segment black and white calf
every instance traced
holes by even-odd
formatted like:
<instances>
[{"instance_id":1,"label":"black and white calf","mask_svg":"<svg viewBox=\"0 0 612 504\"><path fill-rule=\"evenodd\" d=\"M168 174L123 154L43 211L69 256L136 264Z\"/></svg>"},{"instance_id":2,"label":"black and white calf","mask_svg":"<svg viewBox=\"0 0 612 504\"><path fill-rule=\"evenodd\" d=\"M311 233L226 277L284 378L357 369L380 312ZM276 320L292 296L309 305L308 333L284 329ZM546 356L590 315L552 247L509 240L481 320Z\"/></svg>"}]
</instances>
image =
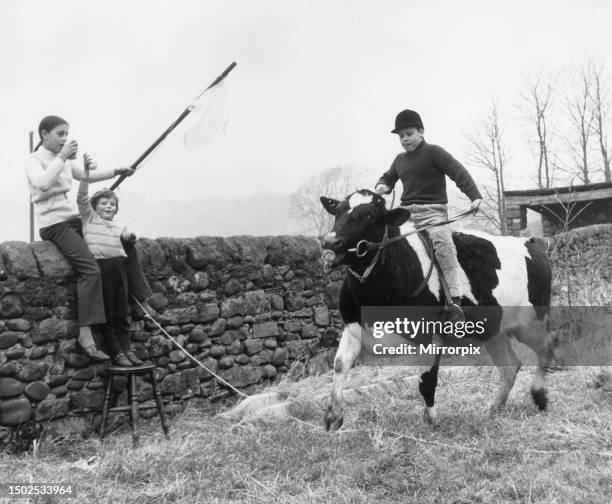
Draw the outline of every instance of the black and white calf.
<instances>
[{"instance_id":1,"label":"black and white calf","mask_svg":"<svg viewBox=\"0 0 612 504\"><path fill-rule=\"evenodd\" d=\"M361 306L436 306L444 304L437 269L433 271L425 287L413 298L414 291L425 279L431 260L418 235L413 235L387 243L384 252L384 261L376 259L377 250L371 250L361 258L353 250L359 241L381 242L386 233L389 240L407 231L399 227L408 220L410 213L402 207L387 211L383 198L367 190L360 190L340 201L322 197L321 201L326 210L335 216L334 228L324 239L330 266L345 264L355 273L346 274L340 296L340 311L345 324L334 363L334 381L328 410L325 417L327 430L337 430L343 423L342 394L344 382L360 351L362 343ZM554 350L547 327L551 290L551 269L543 248L537 240L495 236L472 232L453 234L462 271L463 306L498 306L498 316L485 334L479 337L500 372L500 385L490 408L495 409L504 406L521 364L510 343L511 335L534 350L538 358L538 366L531 388L532 397L540 410L546 407L545 371ZM434 403L439 358L422 374L419 387L426 404L425 413L429 422L438 423ZM366 272L367 279L358 278Z\"/></svg>"}]
</instances>

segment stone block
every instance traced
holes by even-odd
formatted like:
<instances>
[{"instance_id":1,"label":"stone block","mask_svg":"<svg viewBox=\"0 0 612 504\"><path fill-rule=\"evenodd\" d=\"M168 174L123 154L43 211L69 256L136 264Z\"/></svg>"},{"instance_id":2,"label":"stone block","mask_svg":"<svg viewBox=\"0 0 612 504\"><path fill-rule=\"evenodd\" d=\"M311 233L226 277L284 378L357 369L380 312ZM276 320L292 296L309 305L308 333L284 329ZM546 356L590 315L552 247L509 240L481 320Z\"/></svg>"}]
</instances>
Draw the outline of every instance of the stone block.
<instances>
[{"instance_id":1,"label":"stone block","mask_svg":"<svg viewBox=\"0 0 612 504\"><path fill-rule=\"evenodd\" d=\"M40 346L42 347L37 347L33 348L29 355L29 359L32 360L36 360L40 359L44 357L48 354L48 349L44 346Z\"/></svg>"},{"instance_id":2,"label":"stone block","mask_svg":"<svg viewBox=\"0 0 612 504\"><path fill-rule=\"evenodd\" d=\"M12 376L16 374L18 370L18 367L16 362L7 362L1 365L0 366L0 376Z\"/></svg>"},{"instance_id":3,"label":"stone block","mask_svg":"<svg viewBox=\"0 0 612 504\"><path fill-rule=\"evenodd\" d=\"M171 362L176 364L177 363L181 362L187 358L186 354L183 351L179 350L172 350L169 354L169 358Z\"/></svg>"},{"instance_id":4,"label":"stone block","mask_svg":"<svg viewBox=\"0 0 612 504\"><path fill-rule=\"evenodd\" d=\"M257 383L262 379L263 372L261 368L249 365L245 366L238 366L220 372L220 376L234 387L241 388Z\"/></svg>"},{"instance_id":5,"label":"stone block","mask_svg":"<svg viewBox=\"0 0 612 504\"><path fill-rule=\"evenodd\" d=\"M69 263L55 245L48 241L41 241L30 244L31 250L44 277L57 278L66 277L72 275L72 269Z\"/></svg>"},{"instance_id":6,"label":"stone block","mask_svg":"<svg viewBox=\"0 0 612 504\"><path fill-rule=\"evenodd\" d=\"M93 379L95 375L95 370L91 367L87 367L85 368L79 369L72 374L72 378L77 380L88 381Z\"/></svg>"},{"instance_id":7,"label":"stone block","mask_svg":"<svg viewBox=\"0 0 612 504\"><path fill-rule=\"evenodd\" d=\"M245 311L244 314L249 315L254 315L262 313L270 310L270 300L263 290L256 290L254 291L246 292L243 297L244 299L244 307Z\"/></svg>"},{"instance_id":8,"label":"stone block","mask_svg":"<svg viewBox=\"0 0 612 504\"><path fill-rule=\"evenodd\" d=\"M83 390L73 393L70 398L70 404L72 409L76 409L95 410L100 411L102 408L104 397L104 393L103 389L94 390L84 389Z\"/></svg>"},{"instance_id":9,"label":"stone block","mask_svg":"<svg viewBox=\"0 0 612 504\"><path fill-rule=\"evenodd\" d=\"M302 321L298 319L290 319L285 322L285 329L290 332L297 332L301 330L302 326Z\"/></svg>"},{"instance_id":10,"label":"stone block","mask_svg":"<svg viewBox=\"0 0 612 504\"><path fill-rule=\"evenodd\" d=\"M277 375L277 371L276 367L270 364L268 364L262 367L263 376L269 379L273 378Z\"/></svg>"},{"instance_id":11,"label":"stone block","mask_svg":"<svg viewBox=\"0 0 612 504\"><path fill-rule=\"evenodd\" d=\"M233 317L237 315L244 315L245 313L244 303L242 299L234 298L227 298L221 302L221 306L219 316L225 318L229 318Z\"/></svg>"},{"instance_id":12,"label":"stone block","mask_svg":"<svg viewBox=\"0 0 612 504\"><path fill-rule=\"evenodd\" d=\"M5 351L6 358L10 360L14 360L21 359L25 354L25 349L20 345L16 345Z\"/></svg>"},{"instance_id":13,"label":"stone block","mask_svg":"<svg viewBox=\"0 0 612 504\"><path fill-rule=\"evenodd\" d=\"M205 272L199 271L194 274L194 280L193 285L194 291L199 292L203 291L203 290L207 289L210 284L210 280L209 275Z\"/></svg>"},{"instance_id":14,"label":"stone block","mask_svg":"<svg viewBox=\"0 0 612 504\"><path fill-rule=\"evenodd\" d=\"M163 314L164 319L168 319L168 324L175 325L179 324L192 322L196 321L197 310L193 305L188 307L166 309Z\"/></svg>"},{"instance_id":15,"label":"stone block","mask_svg":"<svg viewBox=\"0 0 612 504\"><path fill-rule=\"evenodd\" d=\"M207 339L207 336L204 330L201 326L196 326L189 334L188 342L189 341L193 343L198 344L199 344L203 342Z\"/></svg>"},{"instance_id":16,"label":"stone block","mask_svg":"<svg viewBox=\"0 0 612 504\"><path fill-rule=\"evenodd\" d=\"M284 302L283 297L277 294L273 294L270 299L271 303L271 309L274 310L283 310L284 308Z\"/></svg>"},{"instance_id":17,"label":"stone block","mask_svg":"<svg viewBox=\"0 0 612 504\"><path fill-rule=\"evenodd\" d=\"M302 334L302 338L306 339L315 338L319 336L318 329L318 327L314 324L305 324L302 329L301 334Z\"/></svg>"},{"instance_id":18,"label":"stone block","mask_svg":"<svg viewBox=\"0 0 612 504\"><path fill-rule=\"evenodd\" d=\"M37 363L29 362L25 362L17 374L16 378L24 382L33 382L42 379L46 373L46 368L42 365L38 365Z\"/></svg>"},{"instance_id":19,"label":"stone block","mask_svg":"<svg viewBox=\"0 0 612 504\"><path fill-rule=\"evenodd\" d=\"M12 331L8 331L6 332L0 333L0 350L4 350L11 347L15 344L20 340L20 333Z\"/></svg>"},{"instance_id":20,"label":"stone block","mask_svg":"<svg viewBox=\"0 0 612 504\"><path fill-rule=\"evenodd\" d=\"M0 244L0 256L4 264L4 267L9 275L15 277L19 280L23 280L40 277L36 261L30 246L26 242L9 241Z\"/></svg>"},{"instance_id":21,"label":"stone block","mask_svg":"<svg viewBox=\"0 0 612 504\"><path fill-rule=\"evenodd\" d=\"M210 328L208 335L211 337L217 336L222 334L225 330L227 325L227 323L226 319L222 318L217 318L213 323Z\"/></svg>"},{"instance_id":22,"label":"stone block","mask_svg":"<svg viewBox=\"0 0 612 504\"><path fill-rule=\"evenodd\" d=\"M23 313L23 306L20 298L12 294L10 294L3 297L0 301L0 318L10 319L15 318L21 317Z\"/></svg>"},{"instance_id":23,"label":"stone block","mask_svg":"<svg viewBox=\"0 0 612 504\"><path fill-rule=\"evenodd\" d=\"M1 401L0 402L0 425L5 426L14 426L22 424L26 422L31 418L32 410L29 400L24 397L20 397Z\"/></svg>"},{"instance_id":24,"label":"stone block","mask_svg":"<svg viewBox=\"0 0 612 504\"><path fill-rule=\"evenodd\" d=\"M225 284L223 288L223 291L225 295L230 296L237 294L242 289L242 285L240 281L239 280L234 278L230 278Z\"/></svg>"},{"instance_id":25,"label":"stone block","mask_svg":"<svg viewBox=\"0 0 612 504\"><path fill-rule=\"evenodd\" d=\"M291 291L293 292L288 292L283 295L284 303L287 310L291 312L296 311L301 309L305 306L305 302L304 298L301 294Z\"/></svg>"},{"instance_id":26,"label":"stone block","mask_svg":"<svg viewBox=\"0 0 612 504\"><path fill-rule=\"evenodd\" d=\"M267 322L257 323L253 325L253 339L263 338L274 337L279 335L279 331L277 323L272 321L273 322Z\"/></svg>"},{"instance_id":27,"label":"stone block","mask_svg":"<svg viewBox=\"0 0 612 504\"><path fill-rule=\"evenodd\" d=\"M159 384L161 394L165 395L172 394L179 394L180 390L181 378L179 373L168 374Z\"/></svg>"},{"instance_id":28,"label":"stone block","mask_svg":"<svg viewBox=\"0 0 612 504\"><path fill-rule=\"evenodd\" d=\"M217 303L206 303L203 305L198 307L197 314L192 321L196 322L210 322L218 318L220 313L220 310Z\"/></svg>"},{"instance_id":29,"label":"stone block","mask_svg":"<svg viewBox=\"0 0 612 504\"><path fill-rule=\"evenodd\" d=\"M328 308L325 306L318 306L314 308L315 323L319 326L323 326L324 327L329 326L330 322L330 314Z\"/></svg>"},{"instance_id":30,"label":"stone block","mask_svg":"<svg viewBox=\"0 0 612 504\"><path fill-rule=\"evenodd\" d=\"M51 341L55 341L63 339L74 338L78 337L78 326L76 322L72 320L63 320L53 317L41 321L37 328L32 331L32 341L38 345Z\"/></svg>"},{"instance_id":31,"label":"stone block","mask_svg":"<svg viewBox=\"0 0 612 504\"><path fill-rule=\"evenodd\" d=\"M21 395L25 388L24 384L20 381L14 379L12 378L6 377L4 378L0 378L0 398L3 399L9 398Z\"/></svg>"},{"instance_id":32,"label":"stone block","mask_svg":"<svg viewBox=\"0 0 612 504\"><path fill-rule=\"evenodd\" d=\"M217 360L209 357L202 360L202 364L206 367L206 369L200 368L197 369L199 378L201 380L206 380L212 378L212 376L209 371L216 373L219 367Z\"/></svg>"},{"instance_id":33,"label":"stone block","mask_svg":"<svg viewBox=\"0 0 612 504\"><path fill-rule=\"evenodd\" d=\"M68 381L69 377L68 375L51 375L48 380L48 383L50 387L57 387L63 385Z\"/></svg>"},{"instance_id":34,"label":"stone block","mask_svg":"<svg viewBox=\"0 0 612 504\"><path fill-rule=\"evenodd\" d=\"M6 327L9 331L28 332L31 328L31 324L28 320L21 318L16 318L18 319L13 319L6 321Z\"/></svg>"},{"instance_id":35,"label":"stone block","mask_svg":"<svg viewBox=\"0 0 612 504\"><path fill-rule=\"evenodd\" d=\"M61 399L48 399L44 400L38 404L34 411L33 420L37 422L40 422L63 417L67 415L69 411L69 399L65 398Z\"/></svg>"},{"instance_id":36,"label":"stone block","mask_svg":"<svg viewBox=\"0 0 612 504\"><path fill-rule=\"evenodd\" d=\"M274 350L272 357L272 363L276 366L283 365L288 356L288 353L286 348L282 347L283 348L278 348Z\"/></svg>"},{"instance_id":37,"label":"stone block","mask_svg":"<svg viewBox=\"0 0 612 504\"><path fill-rule=\"evenodd\" d=\"M28 384L25 388L25 395L31 400L36 402L41 401L47 397L50 391L50 389L44 381L38 381Z\"/></svg>"},{"instance_id":38,"label":"stone block","mask_svg":"<svg viewBox=\"0 0 612 504\"><path fill-rule=\"evenodd\" d=\"M262 350L263 346L263 341L260 339L248 339L250 340L245 340L244 344L244 348L247 355L252 355L256 354Z\"/></svg>"}]
</instances>

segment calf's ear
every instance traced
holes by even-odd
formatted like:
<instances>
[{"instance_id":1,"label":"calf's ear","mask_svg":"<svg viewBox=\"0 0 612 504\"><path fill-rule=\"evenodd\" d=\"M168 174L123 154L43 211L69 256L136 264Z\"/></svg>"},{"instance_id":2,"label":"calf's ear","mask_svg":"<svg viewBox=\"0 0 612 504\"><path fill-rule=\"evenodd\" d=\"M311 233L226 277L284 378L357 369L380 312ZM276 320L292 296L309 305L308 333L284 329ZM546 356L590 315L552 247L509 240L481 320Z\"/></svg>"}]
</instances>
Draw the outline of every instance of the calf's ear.
<instances>
[{"instance_id":1,"label":"calf's ear","mask_svg":"<svg viewBox=\"0 0 612 504\"><path fill-rule=\"evenodd\" d=\"M327 212L333 215L336 215L337 209L337 207L340 202L339 200L324 197L320 197L320 200L322 204Z\"/></svg>"},{"instance_id":2,"label":"calf's ear","mask_svg":"<svg viewBox=\"0 0 612 504\"><path fill-rule=\"evenodd\" d=\"M385 212L383 219L384 219L384 223L390 226L400 226L409 219L410 215L410 211L404 208L399 207Z\"/></svg>"}]
</instances>

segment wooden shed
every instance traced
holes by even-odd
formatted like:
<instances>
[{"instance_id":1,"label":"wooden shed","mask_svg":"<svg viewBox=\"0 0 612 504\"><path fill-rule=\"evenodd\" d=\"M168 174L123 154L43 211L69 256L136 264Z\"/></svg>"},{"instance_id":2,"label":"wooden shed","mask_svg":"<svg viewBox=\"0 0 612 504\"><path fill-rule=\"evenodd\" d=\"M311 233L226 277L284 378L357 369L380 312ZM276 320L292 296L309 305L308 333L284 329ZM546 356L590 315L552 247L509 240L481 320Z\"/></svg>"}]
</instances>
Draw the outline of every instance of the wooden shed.
<instances>
[{"instance_id":1,"label":"wooden shed","mask_svg":"<svg viewBox=\"0 0 612 504\"><path fill-rule=\"evenodd\" d=\"M594 224L607 223L612 223L612 183L607 182L584 185L519 191L505 191L506 216L508 231L514 235L518 235L521 230L527 227L527 208L541 214L543 232L544 236L550 236L562 231Z\"/></svg>"}]
</instances>

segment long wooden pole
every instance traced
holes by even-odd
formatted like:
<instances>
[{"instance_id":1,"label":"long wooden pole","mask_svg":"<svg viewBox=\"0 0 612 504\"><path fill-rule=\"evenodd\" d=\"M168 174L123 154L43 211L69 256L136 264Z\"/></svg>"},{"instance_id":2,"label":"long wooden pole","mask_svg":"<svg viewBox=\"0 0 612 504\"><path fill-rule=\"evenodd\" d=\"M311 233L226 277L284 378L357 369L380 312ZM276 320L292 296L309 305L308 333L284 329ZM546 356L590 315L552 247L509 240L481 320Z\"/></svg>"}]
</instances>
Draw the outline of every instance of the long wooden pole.
<instances>
[{"instance_id":1,"label":"long wooden pole","mask_svg":"<svg viewBox=\"0 0 612 504\"><path fill-rule=\"evenodd\" d=\"M192 110L196 101L209 89L218 84L230 73L237 64L233 61L208 87L199 94L196 98L162 134L151 145L131 166L132 169L136 170L139 165L149 156L178 125ZM115 190L128 175L122 175L111 185L111 190Z\"/></svg>"},{"instance_id":2,"label":"long wooden pole","mask_svg":"<svg viewBox=\"0 0 612 504\"><path fill-rule=\"evenodd\" d=\"M34 206L30 198L29 207L29 236L30 242L34 242ZM29 135L29 150L31 154L34 149L34 132L30 130Z\"/></svg>"}]
</instances>

